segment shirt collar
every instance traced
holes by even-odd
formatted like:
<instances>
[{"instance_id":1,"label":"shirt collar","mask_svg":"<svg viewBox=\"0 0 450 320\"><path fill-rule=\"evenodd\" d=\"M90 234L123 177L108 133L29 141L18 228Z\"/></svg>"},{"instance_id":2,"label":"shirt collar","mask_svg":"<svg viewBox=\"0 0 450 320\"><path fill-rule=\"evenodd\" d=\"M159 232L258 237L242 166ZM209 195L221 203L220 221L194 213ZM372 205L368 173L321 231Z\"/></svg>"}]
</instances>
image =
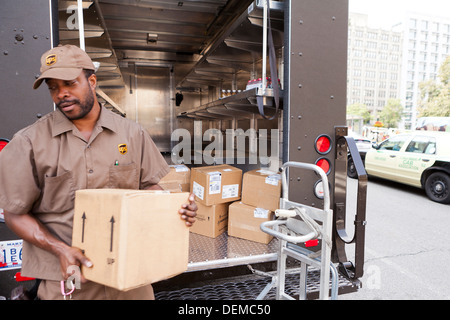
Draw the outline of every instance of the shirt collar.
<instances>
[{"instance_id":1,"label":"shirt collar","mask_svg":"<svg viewBox=\"0 0 450 320\"><path fill-rule=\"evenodd\" d=\"M58 109L53 112L53 123L52 132L53 138L61 134L66 132L71 131L75 128L74 124ZM117 133L117 126L115 121L114 121L112 112L107 109L101 103L101 111L100 116L97 122L96 127L101 127L112 131Z\"/></svg>"}]
</instances>

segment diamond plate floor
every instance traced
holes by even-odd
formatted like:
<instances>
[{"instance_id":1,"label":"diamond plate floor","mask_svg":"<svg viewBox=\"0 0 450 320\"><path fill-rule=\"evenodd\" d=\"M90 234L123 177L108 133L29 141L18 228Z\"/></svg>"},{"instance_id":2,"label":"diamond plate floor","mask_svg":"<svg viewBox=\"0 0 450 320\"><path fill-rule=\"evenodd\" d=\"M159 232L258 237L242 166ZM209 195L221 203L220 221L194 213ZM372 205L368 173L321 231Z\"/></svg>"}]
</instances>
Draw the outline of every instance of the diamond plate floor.
<instances>
[{"instance_id":1,"label":"diamond plate floor","mask_svg":"<svg viewBox=\"0 0 450 320\"><path fill-rule=\"evenodd\" d=\"M258 296L271 281L271 277L265 277L257 275L252 275L235 278L229 281L225 280L220 283L214 283L192 288L187 288L171 291L165 291L155 292L155 296L157 300L255 300ZM318 297L320 276L318 270L311 269L308 273L307 288L308 298L314 299ZM298 296L299 284L299 273L286 274L285 292L289 295L294 297ZM339 275L339 292L342 293L357 291L358 285L351 282ZM275 290L273 287L265 297L265 300L275 300Z\"/></svg>"}]
</instances>

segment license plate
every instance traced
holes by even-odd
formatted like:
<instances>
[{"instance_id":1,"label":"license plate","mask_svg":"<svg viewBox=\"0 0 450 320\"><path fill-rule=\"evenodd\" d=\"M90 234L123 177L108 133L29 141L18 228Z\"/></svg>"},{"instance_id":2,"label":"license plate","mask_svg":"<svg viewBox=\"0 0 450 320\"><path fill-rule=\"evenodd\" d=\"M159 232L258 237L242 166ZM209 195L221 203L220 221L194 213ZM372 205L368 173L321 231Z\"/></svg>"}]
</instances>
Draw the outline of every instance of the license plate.
<instances>
[{"instance_id":1,"label":"license plate","mask_svg":"<svg viewBox=\"0 0 450 320\"><path fill-rule=\"evenodd\" d=\"M0 271L15 269L20 269L22 265L22 250L23 240L12 240L10 241L4 241L0 242Z\"/></svg>"}]
</instances>

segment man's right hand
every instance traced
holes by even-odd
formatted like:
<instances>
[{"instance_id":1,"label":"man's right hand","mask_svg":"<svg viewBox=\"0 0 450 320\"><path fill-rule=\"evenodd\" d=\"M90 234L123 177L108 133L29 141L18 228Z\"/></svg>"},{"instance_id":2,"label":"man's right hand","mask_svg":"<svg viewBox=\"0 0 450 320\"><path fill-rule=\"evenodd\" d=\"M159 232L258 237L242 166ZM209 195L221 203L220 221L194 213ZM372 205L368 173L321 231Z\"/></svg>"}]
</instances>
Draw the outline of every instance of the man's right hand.
<instances>
[{"instance_id":1,"label":"man's right hand","mask_svg":"<svg viewBox=\"0 0 450 320\"><path fill-rule=\"evenodd\" d=\"M79 267L82 265L89 268L93 266L92 262L82 253L80 249L71 247L54 236L43 224L30 214L16 214L5 211L4 214L6 224L17 236L30 243L53 254L59 258L62 275L63 279L67 279L71 274L68 274L69 267L74 265ZM82 275L80 281L86 281Z\"/></svg>"},{"instance_id":2,"label":"man's right hand","mask_svg":"<svg viewBox=\"0 0 450 320\"><path fill-rule=\"evenodd\" d=\"M59 250L58 255L59 260L63 279L66 280L72 275L69 271L71 266L75 266L79 267L83 266L89 268L93 267L93 263L84 255L80 249L73 247L68 246L62 250ZM81 282L84 283L87 281L81 273Z\"/></svg>"}]
</instances>

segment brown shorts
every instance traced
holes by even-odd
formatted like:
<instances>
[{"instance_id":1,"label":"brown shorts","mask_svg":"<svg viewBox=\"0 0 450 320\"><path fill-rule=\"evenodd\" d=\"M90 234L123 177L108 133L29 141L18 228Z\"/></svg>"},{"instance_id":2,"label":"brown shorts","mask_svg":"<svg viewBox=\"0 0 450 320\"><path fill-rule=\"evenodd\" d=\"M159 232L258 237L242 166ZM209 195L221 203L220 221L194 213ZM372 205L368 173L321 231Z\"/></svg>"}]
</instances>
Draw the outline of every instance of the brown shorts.
<instances>
[{"instance_id":1,"label":"brown shorts","mask_svg":"<svg viewBox=\"0 0 450 320\"><path fill-rule=\"evenodd\" d=\"M127 291L121 291L89 281L86 283L82 283L79 289L75 289L71 296L72 300L154 300L154 294L152 286L148 285ZM59 281L42 280L38 289L38 298L41 300L64 300L64 297L61 292L61 285ZM68 295L65 299L70 299ZM66 289L66 293L70 290Z\"/></svg>"}]
</instances>

